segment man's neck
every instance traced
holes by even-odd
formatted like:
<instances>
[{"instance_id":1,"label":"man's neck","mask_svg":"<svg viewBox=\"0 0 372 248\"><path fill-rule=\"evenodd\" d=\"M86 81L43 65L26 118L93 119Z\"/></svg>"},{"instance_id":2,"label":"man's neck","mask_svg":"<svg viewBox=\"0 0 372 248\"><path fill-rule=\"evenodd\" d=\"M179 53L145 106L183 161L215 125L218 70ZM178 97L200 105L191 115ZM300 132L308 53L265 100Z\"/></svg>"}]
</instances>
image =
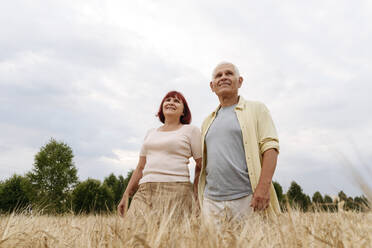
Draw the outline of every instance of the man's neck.
<instances>
[{"instance_id":1,"label":"man's neck","mask_svg":"<svg viewBox=\"0 0 372 248\"><path fill-rule=\"evenodd\" d=\"M231 95L233 96L229 95L231 96L219 96L219 99L221 107L226 107L231 106L238 103L239 99L239 96L237 95Z\"/></svg>"}]
</instances>

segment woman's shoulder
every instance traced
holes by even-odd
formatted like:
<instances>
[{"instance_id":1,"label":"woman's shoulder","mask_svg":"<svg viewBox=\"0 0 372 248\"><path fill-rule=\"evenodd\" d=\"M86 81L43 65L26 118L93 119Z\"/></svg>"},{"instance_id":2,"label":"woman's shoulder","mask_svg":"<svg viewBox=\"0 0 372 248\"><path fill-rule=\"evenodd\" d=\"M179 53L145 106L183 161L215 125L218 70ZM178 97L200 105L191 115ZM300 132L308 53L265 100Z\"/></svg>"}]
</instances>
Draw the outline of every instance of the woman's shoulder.
<instances>
[{"instance_id":1,"label":"woman's shoulder","mask_svg":"<svg viewBox=\"0 0 372 248\"><path fill-rule=\"evenodd\" d=\"M155 131L159 128L153 127L155 128L151 128L147 130L147 133L150 133Z\"/></svg>"},{"instance_id":2,"label":"woman's shoulder","mask_svg":"<svg viewBox=\"0 0 372 248\"><path fill-rule=\"evenodd\" d=\"M156 131L158 129L156 128L152 128L148 129L145 135L145 139L152 133Z\"/></svg>"},{"instance_id":3,"label":"woman's shoulder","mask_svg":"<svg viewBox=\"0 0 372 248\"><path fill-rule=\"evenodd\" d=\"M184 130L187 130L185 131L191 134L198 133L200 133L200 129L197 126L189 124L184 124L183 126Z\"/></svg>"}]
</instances>

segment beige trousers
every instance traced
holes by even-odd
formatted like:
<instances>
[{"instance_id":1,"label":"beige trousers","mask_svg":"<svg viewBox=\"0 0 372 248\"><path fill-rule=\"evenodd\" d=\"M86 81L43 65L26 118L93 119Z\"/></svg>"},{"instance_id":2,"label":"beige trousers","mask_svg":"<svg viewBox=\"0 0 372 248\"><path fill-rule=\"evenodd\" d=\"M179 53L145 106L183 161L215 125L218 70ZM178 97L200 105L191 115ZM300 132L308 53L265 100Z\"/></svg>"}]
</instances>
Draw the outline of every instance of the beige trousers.
<instances>
[{"instance_id":1,"label":"beige trousers","mask_svg":"<svg viewBox=\"0 0 372 248\"><path fill-rule=\"evenodd\" d=\"M204 197L203 202L202 209L202 215L208 219L212 218L215 219L220 219L222 218L228 221L238 221L249 215L253 213L253 210L250 205L252 199L252 195L247 196L235 200L223 201L215 201Z\"/></svg>"}]
</instances>

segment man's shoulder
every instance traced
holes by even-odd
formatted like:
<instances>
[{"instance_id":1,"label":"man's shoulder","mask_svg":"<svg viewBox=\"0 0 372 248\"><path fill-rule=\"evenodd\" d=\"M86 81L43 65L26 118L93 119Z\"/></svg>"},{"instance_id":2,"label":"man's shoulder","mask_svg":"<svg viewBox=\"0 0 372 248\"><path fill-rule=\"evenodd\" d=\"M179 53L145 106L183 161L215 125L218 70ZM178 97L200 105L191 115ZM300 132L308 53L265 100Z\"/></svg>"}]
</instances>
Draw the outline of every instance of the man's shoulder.
<instances>
[{"instance_id":1,"label":"man's shoulder","mask_svg":"<svg viewBox=\"0 0 372 248\"><path fill-rule=\"evenodd\" d=\"M213 117L213 112L211 112L211 113L206 116L208 117L205 117L202 123L202 129L208 121Z\"/></svg>"},{"instance_id":2,"label":"man's shoulder","mask_svg":"<svg viewBox=\"0 0 372 248\"><path fill-rule=\"evenodd\" d=\"M201 127L202 131L206 128L206 126L211 120L211 118L212 120L215 113L215 111L212 112L205 117L202 123Z\"/></svg>"},{"instance_id":3,"label":"man's shoulder","mask_svg":"<svg viewBox=\"0 0 372 248\"><path fill-rule=\"evenodd\" d=\"M242 99L242 103L244 106L244 108L248 108L255 109L265 108L266 106L263 102L259 101L251 100Z\"/></svg>"}]
</instances>

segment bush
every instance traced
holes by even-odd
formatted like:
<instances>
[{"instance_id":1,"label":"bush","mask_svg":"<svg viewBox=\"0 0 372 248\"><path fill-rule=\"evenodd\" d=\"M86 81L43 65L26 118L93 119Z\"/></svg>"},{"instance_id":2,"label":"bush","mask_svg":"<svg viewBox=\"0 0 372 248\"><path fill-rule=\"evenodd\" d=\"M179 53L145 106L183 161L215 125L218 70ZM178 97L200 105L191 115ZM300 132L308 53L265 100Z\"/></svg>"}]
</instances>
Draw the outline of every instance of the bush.
<instances>
[{"instance_id":1,"label":"bush","mask_svg":"<svg viewBox=\"0 0 372 248\"><path fill-rule=\"evenodd\" d=\"M112 191L106 184L101 184L100 180L91 179L87 179L87 180L78 184L72 193L72 199L73 209L75 213L101 213L108 212L113 210L115 205L114 202L114 195Z\"/></svg>"},{"instance_id":2,"label":"bush","mask_svg":"<svg viewBox=\"0 0 372 248\"><path fill-rule=\"evenodd\" d=\"M5 181L6 182L1 183L0 190L0 212L11 212L17 209L23 209L31 205L32 198L34 194L31 183L28 178L21 176L17 175L13 175L13 176Z\"/></svg>"}]
</instances>

